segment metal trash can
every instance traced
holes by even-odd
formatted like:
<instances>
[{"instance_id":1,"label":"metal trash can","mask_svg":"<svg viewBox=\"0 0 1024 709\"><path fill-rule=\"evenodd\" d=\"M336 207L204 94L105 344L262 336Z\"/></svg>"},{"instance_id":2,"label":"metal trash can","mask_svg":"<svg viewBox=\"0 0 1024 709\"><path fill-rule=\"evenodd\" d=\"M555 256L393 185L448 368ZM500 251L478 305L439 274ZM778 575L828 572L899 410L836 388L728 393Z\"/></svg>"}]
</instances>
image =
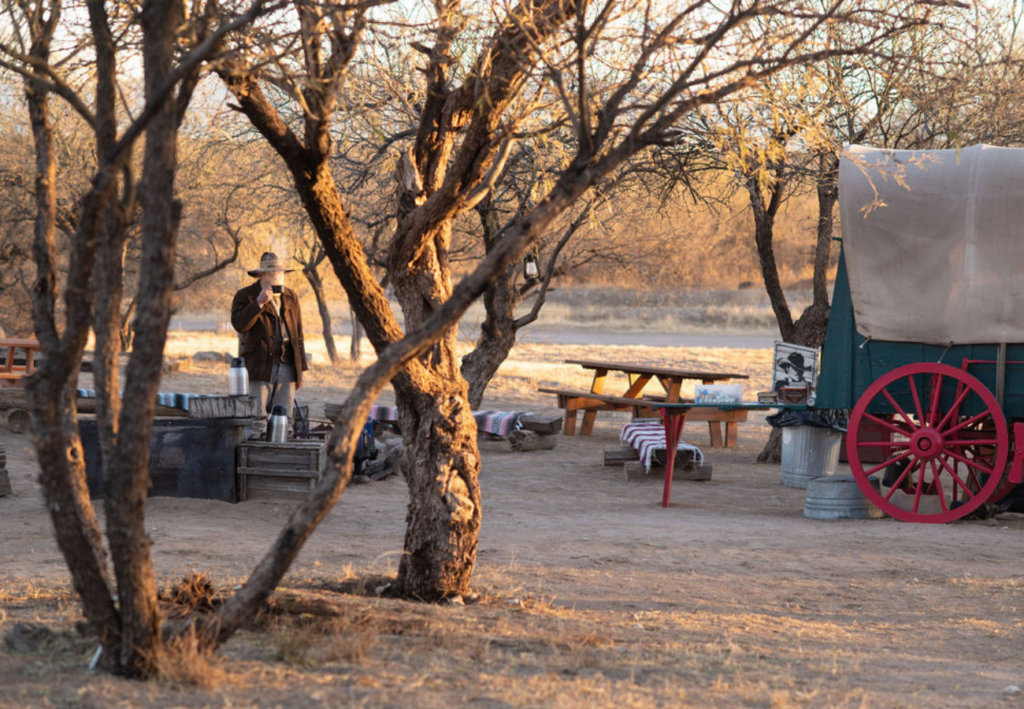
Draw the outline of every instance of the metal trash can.
<instances>
[{"instance_id":1,"label":"metal trash can","mask_svg":"<svg viewBox=\"0 0 1024 709\"><path fill-rule=\"evenodd\" d=\"M782 427L781 472L781 483L785 486L797 488L807 488L810 480L816 477L836 475L842 437L842 431L818 426L801 425Z\"/></svg>"},{"instance_id":2,"label":"metal trash can","mask_svg":"<svg viewBox=\"0 0 1024 709\"><path fill-rule=\"evenodd\" d=\"M849 475L817 477L809 481L803 516L810 519L824 520L863 519L880 519L883 513L865 497L853 476ZM879 489L879 481L872 476L871 482L875 489Z\"/></svg>"}]
</instances>

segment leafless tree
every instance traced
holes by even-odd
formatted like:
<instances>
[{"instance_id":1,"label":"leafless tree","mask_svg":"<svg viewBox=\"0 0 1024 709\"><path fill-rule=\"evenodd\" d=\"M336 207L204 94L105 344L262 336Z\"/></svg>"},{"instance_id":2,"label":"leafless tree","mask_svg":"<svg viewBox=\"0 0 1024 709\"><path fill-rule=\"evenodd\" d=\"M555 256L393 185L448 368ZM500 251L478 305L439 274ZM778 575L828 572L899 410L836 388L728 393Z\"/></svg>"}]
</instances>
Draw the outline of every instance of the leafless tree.
<instances>
[{"instance_id":1,"label":"leafless tree","mask_svg":"<svg viewBox=\"0 0 1024 709\"><path fill-rule=\"evenodd\" d=\"M198 79L200 66L229 32L251 22L261 4L218 25L215 5L204 6L186 23L179 3L160 0L145 3L136 16L127 6L108 6L100 0L87 2L88 42L95 64L92 104L83 100L59 69L65 57L53 57L54 37L63 30L61 0L4 4L4 14L16 23L11 39L0 48L5 67L23 75L36 158L33 310L33 318L44 359L27 384L42 485L59 543L88 619L98 635L108 667L132 677L152 673L163 641L148 539L142 522L148 485L149 442L168 321L180 203L173 196L178 127ZM55 136L51 119L51 100L55 95L66 101L93 130L97 168L77 212L65 284L59 283ZM106 537L114 571L111 576L99 526L87 492L81 442L77 427L76 384L89 327L96 332L97 419L106 485ZM125 395L121 398L117 355L126 230L136 210L141 208L142 262L146 275L139 293L135 351L126 372ZM140 40L145 102L124 130L119 130L118 91L118 41L129 44ZM132 162L132 147L145 134L142 175L136 183ZM63 323L57 319L57 302L62 296L65 303Z\"/></svg>"},{"instance_id":2,"label":"leafless tree","mask_svg":"<svg viewBox=\"0 0 1024 709\"><path fill-rule=\"evenodd\" d=\"M416 37L413 27L396 38L421 52L422 88L414 146L397 161L396 225L387 257L387 276L403 309L407 329L421 327L452 297L450 246L454 220L483 201L501 176L516 141L536 123L564 122L575 130L574 150L553 177L549 191L508 230L508 243L517 257L586 193L642 150L672 142L676 123L702 106L715 104L786 69L834 56L867 53L893 33L924 22L934 9L907 2L881 10L851 2L836 2L818 10L803 2L732 2L723 7L699 0L683 8L643 2L576 3L571 0L538 0L506 7L485 8L471 23L465 20L477 8L436 0L428 36ZM286 164L316 232L372 344L382 357L402 335L379 282L373 276L330 167L332 120L340 101L357 102L346 90L346 75L369 21L370 3L339 7L299 0L293 6L300 37L293 57L260 70L239 61L219 71L242 111ZM468 592L482 511L477 477L479 461L466 385L455 360L455 330L450 327L425 355L412 362L393 380L405 438L403 469L410 486L408 526L397 586L402 594L428 599ZM852 23L873 30L856 45L829 48L815 41L827 24ZM481 48L473 60L456 63L454 54L465 31L478 23L488 28L472 41ZM285 114L275 100L283 95L297 107ZM595 80L611 73L615 81Z\"/></svg>"}]
</instances>

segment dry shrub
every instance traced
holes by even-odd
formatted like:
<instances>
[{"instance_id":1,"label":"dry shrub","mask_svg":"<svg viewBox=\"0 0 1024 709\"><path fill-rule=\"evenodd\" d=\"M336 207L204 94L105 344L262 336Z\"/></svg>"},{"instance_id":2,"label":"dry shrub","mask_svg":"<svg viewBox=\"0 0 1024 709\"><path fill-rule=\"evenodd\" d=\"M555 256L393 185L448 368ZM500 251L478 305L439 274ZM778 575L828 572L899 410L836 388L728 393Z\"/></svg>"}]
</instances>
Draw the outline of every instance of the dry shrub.
<instances>
[{"instance_id":1,"label":"dry shrub","mask_svg":"<svg viewBox=\"0 0 1024 709\"><path fill-rule=\"evenodd\" d=\"M157 680L175 685L211 688L223 684L227 676L219 659L214 656L213 651L201 647L197 635L192 627L183 635L171 638L162 644L153 663Z\"/></svg>"},{"instance_id":2,"label":"dry shrub","mask_svg":"<svg viewBox=\"0 0 1024 709\"><path fill-rule=\"evenodd\" d=\"M205 572L192 572L174 584L169 585L160 595L160 600L173 605L168 611L168 617L179 618L194 612L207 613L212 612L223 602L209 578Z\"/></svg>"}]
</instances>

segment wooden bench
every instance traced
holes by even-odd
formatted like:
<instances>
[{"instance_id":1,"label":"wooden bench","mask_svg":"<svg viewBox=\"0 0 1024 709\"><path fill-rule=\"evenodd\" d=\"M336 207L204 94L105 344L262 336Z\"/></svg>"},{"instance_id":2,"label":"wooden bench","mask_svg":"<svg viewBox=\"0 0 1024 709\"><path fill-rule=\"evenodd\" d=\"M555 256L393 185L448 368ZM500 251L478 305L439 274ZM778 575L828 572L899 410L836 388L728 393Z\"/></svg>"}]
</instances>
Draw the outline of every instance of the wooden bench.
<instances>
[{"instance_id":1,"label":"wooden bench","mask_svg":"<svg viewBox=\"0 0 1024 709\"><path fill-rule=\"evenodd\" d=\"M659 402L663 402L665 397L628 398L578 390L543 388L537 390L543 393L555 394L558 398L558 406L565 411L563 435L574 435L577 412L618 411L633 411L633 418L645 418L654 415ZM747 410L700 408L688 412L687 421L708 421L711 447L736 447L738 439L738 423L747 420ZM581 436L592 435L595 415L584 416L580 432ZM721 427L722 422L727 427L724 440Z\"/></svg>"},{"instance_id":2,"label":"wooden bench","mask_svg":"<svg viewBox=\"0 0 1024 709\"><path fill-rule=\"evenodd\" d=\"M35 360L40 350L40 345L37 340L8 338L0 338L0 382L9 382L9 385L21 386L24 377L31 375L35 368Z\"/></svg>"}]
</instances>

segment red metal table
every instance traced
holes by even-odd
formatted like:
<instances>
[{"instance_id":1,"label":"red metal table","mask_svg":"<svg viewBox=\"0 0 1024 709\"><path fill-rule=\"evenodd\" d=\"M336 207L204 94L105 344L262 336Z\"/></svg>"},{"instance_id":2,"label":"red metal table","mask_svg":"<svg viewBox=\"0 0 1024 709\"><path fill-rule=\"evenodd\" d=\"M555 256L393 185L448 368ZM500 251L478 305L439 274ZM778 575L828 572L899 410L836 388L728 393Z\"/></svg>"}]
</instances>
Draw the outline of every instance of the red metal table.
<instances>
[{"instance_id":1,"label":"red metal table","mask_svg":"<svg viewBox=\"0 0 1024 709\"><path fill-rule=\"evenodd\" d=\"M667 508L670 504L671 490L674 470L675 452L678 445L688 412L692 409L699 408L712 408L724 410L759 410L786 409L805 410L809 408L804 404L762 404L755 402L745 402L737 404L677 403L665 403L656 404L662 417L664 425L666 445L666 461L664 487L662 506Z\"/></svg>"}]
</instances>

